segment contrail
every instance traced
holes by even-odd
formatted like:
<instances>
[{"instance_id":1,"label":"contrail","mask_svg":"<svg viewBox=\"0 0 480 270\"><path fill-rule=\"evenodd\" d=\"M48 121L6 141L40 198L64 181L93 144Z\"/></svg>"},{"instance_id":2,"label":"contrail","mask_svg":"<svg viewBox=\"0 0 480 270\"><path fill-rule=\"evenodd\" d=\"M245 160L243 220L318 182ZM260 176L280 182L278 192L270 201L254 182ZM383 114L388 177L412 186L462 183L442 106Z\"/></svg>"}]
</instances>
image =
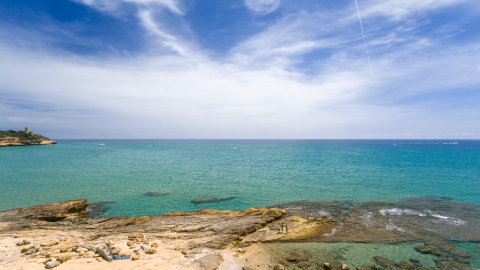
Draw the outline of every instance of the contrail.
<instances>
[{"instance_id":1,"label":"contrail","mask_svg":"<svg viewBox=\"0 0 480 270\"><path fill-rule=\"evenodd\" d=\"M370 59L369 55L368 48L364 32L362 23L361 18L359 11L357 0L355 0L356 8L357 8L357 12L361 28L364 41L367 55L369 66L370 71L372 78L376 79L375 78L372 71Z\"/></svg>"}]
</instances>

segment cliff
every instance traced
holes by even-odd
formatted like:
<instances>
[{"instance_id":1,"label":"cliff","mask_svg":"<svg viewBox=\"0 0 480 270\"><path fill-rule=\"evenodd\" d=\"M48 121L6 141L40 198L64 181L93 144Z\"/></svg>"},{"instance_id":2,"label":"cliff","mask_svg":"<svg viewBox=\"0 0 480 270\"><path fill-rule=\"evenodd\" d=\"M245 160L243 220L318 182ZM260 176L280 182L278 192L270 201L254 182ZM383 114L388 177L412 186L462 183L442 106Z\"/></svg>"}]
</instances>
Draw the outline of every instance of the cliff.
<instances>
[{"instance_id":1,"label":"cliff","mask_svg":"<svg viewBox=\"0 0 480 270\"><path fill-rule=\"evenodd\" d=\"M0 131L0 147L13 146L41 145L57 144L57 142L50 140L50 139L39 134L31 133L32 132L27 133L24 131L19 131L9 130L7 131Z\"/></svg>"}]
</instances>

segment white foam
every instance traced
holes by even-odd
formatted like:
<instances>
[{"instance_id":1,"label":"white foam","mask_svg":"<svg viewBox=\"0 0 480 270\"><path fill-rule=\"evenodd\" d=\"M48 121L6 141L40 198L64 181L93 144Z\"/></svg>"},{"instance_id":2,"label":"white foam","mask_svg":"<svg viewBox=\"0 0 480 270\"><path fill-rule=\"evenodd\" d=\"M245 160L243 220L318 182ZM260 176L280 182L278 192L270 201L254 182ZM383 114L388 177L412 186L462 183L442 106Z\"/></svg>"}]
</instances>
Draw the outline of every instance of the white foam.
<instances>
[{"instance_id":1,"label":"white foam","mask_svg":"<svg viewBox=\"0 0 480 270\"><path fill-rule=\"evenodd\" d=\"M414 211L416 210L406 209L393 208L391 209L382 209L378 211L383 215L389 214L392 215L404 215L402 214L410 215L414 215L422 217L431 216L429 217L434 217L448 222L455 225L464 225L467 223L466 222L460 219L440 215L430 210L426 210L422 212Z\"/></svg>"},{"instance_id":2,"label":"white foam","mask_svg":"<svg viewBox=\"0 0 480 270\"><path fill-rule=\"evenodd\" d=\"M301 207L288 207L284 209L288 210L299 210L303 208Z\"/></svg>"},{"instance_id":3,"label":"white foam","mask_svg":"<svg viewBox=\"0 0 480 270\"><path fill-rule=\"evenodd\" d=\"M318 212L320 216L330 217L331 215L331 213L324 211L323 212L322 210Z\"/></svg>"},{"instance_id":4,"label":"white foam","mask_svg":"<svg viewBox=\"0 0 480 270\"><path fill-rule=\"evenodd\" d=\"M365 212L363 216L360 217L363 219L363 224L368 227L369 226L371 225L372 221L373 213L371 212Z\"/></svg>"},{"instance_id":5,"label":"white foam","mask_svg":"<svg viewBox=\"0 0 480 270\"><path fill-rule=\"evenodd\" d=\"M403 232L405 231L401 228L396 226L392 223L388 223L390 224L387 224L386 229L388 231L397 230Z\"/></svg>"},{"instance_id":6,"label":"white foam","mask_svg":"<svg viewBox=\"0 0 480 270\"><path fill-rule=\"evenodd\" d=\"M427 215L410 209L405 209L393 208L391 209L381 209L379 212L383 215L387 214L394 215L400 215L405 214L410 215L425 216Z\"/></svg>"}]
</instances>

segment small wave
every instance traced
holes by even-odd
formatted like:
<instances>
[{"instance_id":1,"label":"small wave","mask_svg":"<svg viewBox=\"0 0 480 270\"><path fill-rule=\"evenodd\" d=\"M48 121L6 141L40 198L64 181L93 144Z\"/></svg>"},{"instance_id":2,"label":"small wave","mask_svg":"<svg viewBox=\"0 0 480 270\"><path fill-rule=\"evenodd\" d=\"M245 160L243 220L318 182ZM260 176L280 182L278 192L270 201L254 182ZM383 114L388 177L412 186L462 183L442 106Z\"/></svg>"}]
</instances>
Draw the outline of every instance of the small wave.
<instances>
[{"instance_id":1,"label":"small wave","mask_svg":"<svg viewBox=\"0 0 480 270\"><path fill-rule=\"evenodd\" d=\"M104 144L98 144L101 145L106 145Z\"/></svg>"},{"instance_id":2,"label":"small wave","mask_svg":"<svg viewBox=\"0 0 480 270\"><path fill-rule=\"evenodd\" d=\"M288 207L284 209L288 210L300 210L303 208L301 207Z\"/></svg>"},{"instance_id":3,"label":"small wave","mask_svg":"<svg viewBox=\"0 0 480 270\"><path fill-rule=\"evenodd\" d=\"M422 217L424 217L428 216L437 218L443 220L447 221L449 223L456 225L464 225L467 223L466 222L460 219L440 215L430 210L426 210L422 212L414 211L416 210L406 209L393 208L391 209L383 209L379 210L380 214L384 215L388 214L393 215L404 215L402 214L410 215L414 215Z\"/></svg>"},{"instance_id":4,"label":"small wave","mask_svg":"<svg viewBox=\"0 0 480 270\"><path fill-rule=\"evenodd\" d=\"M322 210L318 212L320 216L330 217L331 215L331 213L324 211L323 212Z\"/></svg>"}]
</instances>

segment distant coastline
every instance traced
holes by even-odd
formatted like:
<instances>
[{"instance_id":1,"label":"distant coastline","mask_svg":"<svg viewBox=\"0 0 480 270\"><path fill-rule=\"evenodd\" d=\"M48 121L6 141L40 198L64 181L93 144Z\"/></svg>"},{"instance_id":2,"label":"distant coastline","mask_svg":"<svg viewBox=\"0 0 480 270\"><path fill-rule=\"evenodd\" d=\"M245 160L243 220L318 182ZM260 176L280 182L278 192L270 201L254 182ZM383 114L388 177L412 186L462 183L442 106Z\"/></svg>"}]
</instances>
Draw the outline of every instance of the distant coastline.
<instances>
[{"instance_id":1,"label":"distant coastline","mask_svg":"<svg viewBox=\"0 0 480 270\"><path fill-rule=\"evenodd\" d=\"M46 145L57 144L57 142L39 134L36 134L29 131L29 128L25 128L25 131L14 130L0 131L0 147L18 146L39 145Z\"/></svg>"}]
</instances>

